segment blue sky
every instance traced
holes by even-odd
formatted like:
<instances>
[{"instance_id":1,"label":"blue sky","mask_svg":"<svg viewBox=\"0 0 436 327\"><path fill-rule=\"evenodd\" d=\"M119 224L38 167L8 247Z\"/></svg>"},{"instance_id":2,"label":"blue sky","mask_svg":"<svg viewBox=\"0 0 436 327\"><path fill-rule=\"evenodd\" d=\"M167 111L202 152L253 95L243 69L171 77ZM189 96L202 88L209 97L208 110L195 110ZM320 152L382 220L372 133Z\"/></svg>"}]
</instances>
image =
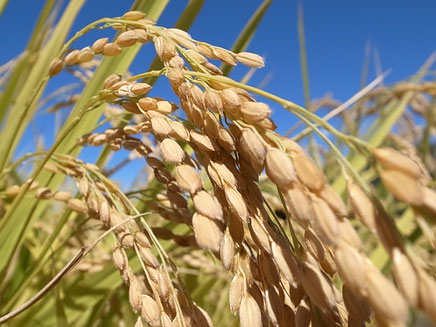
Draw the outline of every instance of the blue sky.
<instances>
[{"instance_id":1,"label":"blue sky","mask_svg":"<svg viewBox=\"0 0 436 327\"><path fill-rule=\"evenodd\" d=\"M378 54L382 71L391 70L386 83L391 83L412 75L432 52L436 50L436 2L432 0L414 1L364 1L309 1L274 0L247 50L265 56L267 65L256 73L249 84L256 86L267 78L271 78L266 86L266 90L303 105L303 98L297 30L297 3L303 4L305 25L311 97L318 98L330 91L337 99L345 101L359 90L366 42L369 42ZM240 31L262 1L206 0L203 8L189 32L195 39L230 48ZM0 58L0 64L19 54L24 48L44 0L10 0L4 12L0 17L0 38L3 42ZM72 32L103 16L119 16L130 8L133 1L108 0L102 1L88 0L78 16ZM171 0L158 24L168 27L173 26L188 0ZM284 110L274 106L274 117L278 122L280 132L285 132L294 121ZM153 53L153 48L149 46L142 52L145 58L138 58L131 70L135 73L140 73L146 68ZM76 43L77 47L88 45L100 36L97 31L93 34ZM237 79L244 75L248 69L239 67L232 76ZM165 96L157 92L167 92L161 81L156 87L154 96ZM370 64L369 79L375 78L376 72L373 59Z\"/></svg>"}]
</instances>

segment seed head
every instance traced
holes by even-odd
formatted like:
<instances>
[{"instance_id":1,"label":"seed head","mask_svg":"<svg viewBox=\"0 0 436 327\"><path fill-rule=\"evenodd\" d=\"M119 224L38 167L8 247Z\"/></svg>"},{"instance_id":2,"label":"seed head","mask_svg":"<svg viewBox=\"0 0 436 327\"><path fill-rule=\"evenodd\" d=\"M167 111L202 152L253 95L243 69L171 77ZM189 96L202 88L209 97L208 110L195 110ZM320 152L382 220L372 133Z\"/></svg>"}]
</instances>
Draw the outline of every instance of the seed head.
<instances>
[{"instance_id":1,"label":"seed head","mask_svg":"<svg viewBox=\"0 0 436 327\"><path fill-rule=\"evenodd\" d=\"M50 65L49 70L50 77L54 76L60 73L62 70L64 66L64 62L60 59L58 58L54 58L56 59L53 59Z\"/></svg>"},{"instance_id":2,"label":"seed head","mask_svg":"<svg viewBox=\"0 0 436 327\"><path fill-rule=\"evenodd\" d=\"M142 12L138 11L130 11L125 13L123 13L125 14L121 17L125 20L137 21L144 18L145 16L146 15Z\"/></svg>"},{"instance_id":3,"label":"seed head","mask_svg":"<svg viewBox=\"0 0 436 327\"><path fill-rule=\"evenodd\" d=\"M104 47L108 42L108 38L101 38L97 40L96 40L91 47L92 51L96 54L99 54L103 52Z\"/></svg>"},{"instance_id":4,"label":"seed head","mask_svg":"<svg viewBox=\"0 0 436 327\"><path fill-rule=\"evenodd\" d=\"M283 152L276 148L270 147L267 149L265 163L266 173L272 182L276 184L279 188L283 188L285 189L290 186L296 181L296 174L293 165L292 160Z\"/></svg>"},{"instance_id":5,"label":"seed head","mask_svg":"<svg viewBox=\"0 0 436 327\"><path fill-rule=\"evenodd\" d=\"M180 146L177 142L172 139L168 138L166 138L161 142L160 147L160 151L164 160L170 163L180 163L184 160L186 155L185 152Z\"/></svg>"},{"instance_id":6,"label":"seed head","mask_svg":"<svg viewBox=\"0 0 436 327\"><path fill-rule=\"evenodd\" d=\"M116 56L120 54L122 50L117 44L113 43L107 43L103 48L103 55L106 56Z\"/></svg>"},{"instance_id":7,"label":"seed head","mask_svg":"<svg viewBox=\"0 0 436 327\"><path fill-rule=\"evenodd\" d=\"M195 194L202 189L202 183L200 178L194 168L188 165L178 165L175 170L175 176L177 184L182 190L191 194Z\"/></svg>"},{"instance_id":8,"label":"seed head","mask_svg":"<svg viewBox=\"0 0 436 327\"><path fill-rule=\"evenodd\" d=\"M136 33L135 32L135 31L130 30L122 33L117 37L115 41L116 45L117 45L122 48L125 47L129 47L133 45L137 42L138 38Z\"/></svg>"},{"instance_id":9,"label":"seed head","mask_svg":"<svg viewBox=\"0 0 436 327\"><path fill-rule=\"evenodd\" d=\"M264 67L264 61L262 57L256 54L248 52L242 52L235 55L237 60L241 63L245 65L250 67L259 68Z\"/></svg>"},{"instance_id":10,"label":"seed head","mask_svg":"<svg viewBox=\"0 0 436 327\"><path fill-rule=\"evenodd\" d=\"M271 116L271 110L267 104L260 102L254 102L244 101L246 102L242 102L240 109L241 116L246 122L251 123L257 123L263 120L269 116L270 114Z\"/></svg>"},{"instance_id":11,"label":"seed head","mask_svg":"<svg viewBox=\"0 0 436 327\"><path fill-rule=\"evenodd\" d=\"M71 65L75 65L78 61L78 59L80 51L78 50L74 50L69 53L68 53L64 59L64 64L67 66Z\"/></svg>"}]
</instances>

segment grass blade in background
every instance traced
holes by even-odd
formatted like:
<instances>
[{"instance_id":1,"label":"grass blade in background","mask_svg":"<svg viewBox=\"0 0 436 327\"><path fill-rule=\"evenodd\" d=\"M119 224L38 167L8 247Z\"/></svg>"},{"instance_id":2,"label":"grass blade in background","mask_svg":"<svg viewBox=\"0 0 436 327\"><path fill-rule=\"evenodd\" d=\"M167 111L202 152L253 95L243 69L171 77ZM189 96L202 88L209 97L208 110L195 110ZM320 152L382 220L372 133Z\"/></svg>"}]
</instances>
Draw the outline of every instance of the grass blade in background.
<instances>
[{"instance_id":1,"label":"grass blade in background","mask_svg":"<svg viewBox=\"0 0 436 327\"><path fill-rule=\"evenodd\" d=\"M39 55L38 60L35 64L24 85L20 85L20 92L16 97L17 100L12 107L5 123L8 128L2 130L1 136L3 141L0 145L0 170L2 172L12 157L13 152L21 138L28 124L33 117L39 100L48 81L47 76L49 66L52 60L58 53L63 45L76 16L83 4L85 0L72 0L65 10L51 37Z\"/></svg>"},{"instance_id":2,"label":"grass blade in background","mask_svg":"<svg viewBox=\"0 0 436 327\"><path fill-rule=\"evenodd\" d=\"M42 10L27 46L21 58L16 63L7 85L3 93L0 94L0 125L3 121L8 109L23 85L26 81L30 73L34 67L34 59L42 48L44 39L48 36L53 20L49 16L54 16L52 11L56 3L56 0L47 0Z\"/></svg>"},{"instance_id":3,"label":"grass blade in background","mask_svg":"<svg viewBox=\"0 0 436 327\"><path fill-rule=\"evenodd\" d=\"M9 1L10 0L0 0L0 15L2 14Z\"/></svg>"},{"instance_id":4,"label":"grass blade in background","mask_svg":"<svg viewBox=\"0 0 436 327\"><path fill-rule=\"evenodd\" d=\"M26 206L19 206L8 221L2 223L5 223L4 227L0 232L0 240L3 246L2 251L4 254L0 260L0 271L2 271L11 258L13 252L19 249L19 244L24 241L23 235L31 222L41 216L46 207L46 203L35 200L30 200ZM113 73L123 74L128 68L139 50L139 46L128 49L115 59L111 56L104 59L91 80L89 81L64 125L64 128L69 125L70 121L77 116L89 99L100 90L104 80L107 76ZM88 114L72 132L68 136L57 150L60 153L67 153L75 144L78 138L93 128L100 117L103 109L101 108ZM137 1L133 8L144 11L148 11L149 18L156 20L160 15L169 1L160 1L150 2ZM42 172L38 179L41 185L47 185L55 189L59 187L65 178L59 175L55 176L46 172ZM48 66L47 62L41 62L41 73L45 73ZM72 13L68 16L71 21L74 16ZM71 13L66 10L65 15ZM62 19L59 24L64 24ZM80 150L76 150L76 156ZM80 7L73 7L78 10ZM58 133L62 134L63 130Z\"/></svg>"},{"instance_id":5,"label":"grass blade in background","mask_svg":"<svg viewBox=\"0 0 436 327\"><path fill-rule=\"evenodd\" d=\"M38 61L33 68L25 85L22 86L16 102L12 108L6 122L7 128L3 129L1 136L4 141L0 145L0 170L4 170L5 166L9 162L18 143L28 124L33 117L39 100L47 81L47 68L51 61L61 48L75 18L84 2L84 0L75 0L70 2L56 27L52 36L45 46L40 55ZM28 216L32 206L29 202L29 206L20 206L16 213L12 215L10 220L6 220L6 216L2 221L3 228L0 231L0 244L3 255L0 259L0 271L4 271L5 266L9 261L16 248L17 242L21 242L25 239L22 237L29 220ZM29 104L29 94L34 94L35 96Z\"/></svg>"},{"instance_id":6,"label":"grass blade in background","mask_svg":"<svg viewBox=\"0 0 436 327\"><path fill-rule=\"evenodd\" d=\"M299 40L300 60L300 64L301 68L303 85L304 95L304 104L305 108L309 108L310 98L310 94L309 79L307 59L306 44L305 38L304 21L304 17L303 8L302 4L298 4L298 32Z\"/></svg>"}]
</instances>

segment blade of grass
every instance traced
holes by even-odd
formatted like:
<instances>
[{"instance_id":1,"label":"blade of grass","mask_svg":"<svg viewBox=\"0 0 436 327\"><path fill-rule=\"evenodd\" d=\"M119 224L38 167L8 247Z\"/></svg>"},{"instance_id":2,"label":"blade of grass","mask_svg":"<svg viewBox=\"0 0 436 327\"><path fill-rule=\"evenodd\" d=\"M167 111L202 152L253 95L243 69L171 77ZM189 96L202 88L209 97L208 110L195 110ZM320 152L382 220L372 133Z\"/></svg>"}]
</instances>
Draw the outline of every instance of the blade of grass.
<instances>
[{"instance_id":1,"label":"blade of grass","mask_svg":"<svg viewBox=\"0 0 436 327\"><path fill-rule=\"evenodd\" d=\"M310 101L310 92L309 79L307 57L306 45L304 25L304 18L303 7L301 3L298 6L298 11L297 15L298 25L299 50L300 54L300 64L302 76L304 97L304 107L309 109ZM315 140L311 132L308 136L308 150L312 157L318 165L321 165L321 159L316 149L316 145Z\"/></svg>"},{"instance_id":2,"label":"blade of grass","mask_svg":"<svg viewBox=\"0 0 436 327\"><path fill-rule=\"evenodd\" d=\"M21 245L24 241L26 231L33 221L41 217L47 206L46 202L33 199L29 199L25 206L17 206L14 211L8 213L9 219L2 219L3 227L0 231L0 246L3 255L0 258L0 270L7 266L12 254L20 249ZM62 135L70 124L72 120L74 120L90 98L99 91L104 80L107 76L113 73L124 73L127 69L139 50L139 47L132 47L116 58L111 57L105 58L93 77L88 84L59 134ZM68 153L75 143L78 137L84 134L93 127L98 120L103 109L100 108L87 114L86 118L81 120L78 128L74 128L68 134L67 138L63 140L56 151L59 153ZM144 11L148 13L148 18L157 20L167 4L168 0L151 1L145 2L138 0L131 9ZM41 185L45 185L52 189L58 189L64 180L64 176L50 174L52 173L42 172L37 179ZM74 155L78 155L80 148L75 150Z\"/></svg>"},{"instance_id":3,"label":"blade of grass","mask_svg":"<svg viewBox=\"0 0 436 327\"><path fill-rule=\"evenodd\" d=\"M309 108L310 98L310 92L309 81L308 70L307 57L305 37L303 7L301 3L298 6L298 32L299 40L300 62L302 76L304 95L304 102L305 108Z\"/></svg>"},{"instance_id":4,"label":"blade of grass","mask_svg":"<svg viewBox=\"0 0 436 327\"><path fill-rule=\"evenodd\" d=\"M0 15L2 14L5 8L9 1L10 0L0 0Z\"/></svg>"},{"instance_id":5,"label":"blade of grass","mask_svg":"<svg viewBox=\"0 0 436 327\"><path fill-rule=\"evenodd\" d=\"M44 40L51 28L50 24L53 20L49 18L55 4L56 0L47 0L42 10L27 46L23 54L16 64L10 77L9 82L4 91L0 96L0 123L2 122L11 103L14 96L21 90L22 86L26 81L30 73L35 66L34 59L37 54L41 49Z\"/></svg>"},{"instance_id":6,"label":"blade of grass","mask_svg":"<svg viewBox=\"0 0 436 327\"><path fill-rule=\"evenodd\" d=\"M65 11L55 29L52 36L40 53L36 62L24 85L20 86L20 91L5 123L8 128L3 129L1 136L3 141L0 145L0 171L2 171L10 160L17 145L27 127L27 125L33 116L40 98L47 82L47 70L51 61L61 48L78 12L84 3L84 0L72 0L68 5ZM29 95L36 95L31 99L29 104Z\"/></svg>"},{"instance_id":7,"label":"blade of grass","mask_svg":"<svg viewBox=\"0 0 436 327\"><path fill-rule=\"evenodd\" d=\"M362 72L361 76L360 89L362 89L366 86L368 78L369 65L371 56L370 57L371 49L371 45L370 41L367 41L365 45L364 59L362 67Z\"/></svg>"}]
</instances>

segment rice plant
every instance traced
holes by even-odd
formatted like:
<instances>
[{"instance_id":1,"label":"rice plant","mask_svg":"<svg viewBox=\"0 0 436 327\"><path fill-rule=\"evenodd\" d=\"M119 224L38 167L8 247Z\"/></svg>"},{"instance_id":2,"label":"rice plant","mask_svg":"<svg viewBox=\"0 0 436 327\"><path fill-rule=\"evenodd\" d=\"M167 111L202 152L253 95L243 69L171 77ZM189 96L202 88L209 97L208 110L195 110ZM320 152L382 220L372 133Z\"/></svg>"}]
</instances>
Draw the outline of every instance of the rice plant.
<instances>
[{"instance_id":1,"label":"rice plant","mask_svg":"<svg viewBox=\"0 0 436 327\"><path fill-rule=\"evenodd\" d=\"M27 53L38 53L36 61L20 59L5 66L1 80L0 109L1 128L0 165L0 324L11 326L341 326L429 326L436 323L435 238L436 208L434 138L436 82L423 79L436 59L432 56L411 79L380 88L371 83L344 105L329 97L311 101L307 93L305 107L249 84L249 76L241 82L231 78L232 68L240 64L254 69L266 66L263 57L245 50L270 1L263 2L231 50L215 45L213 40L200 40L184 31L192 22L204 1L191 1L176 27L168 28L155 23L166 6L166 1L138 1L131 10L117 17L100 19L80 29L70 40L65 39L83 1L71 1L44 43L36 35L49 32L36 29ZM69 86L56 81L59 74L75 75L85 85L82 92L53 103L46 115L55 115L60 110L70 110L48 148L40 147L22 156L19 145L43 103L53 102L57 94L68 94ZM126 189L111 177L134 158L142 161L133 188ZM269 103L274 103L300 121L285 135L278 134ZM144 45L157 56L147 71L129 72L130 64ZM102 37L80 49L74 43L92 30L114 30L114 38ZM172 95L152 93L157 77L169 83ZM305 64L303 20L299 21L303 72ZM49 1L39 19L44 20L53 8ZM55 94L45 94L48 82L56 84ZM319 108L332 109L325 117L316 114ZM96 159L87 161L83 150L91 151ZM341 117L341 125L328 123L333 116ZM364 134L360 126L369 122L371 126Z\"/></svg>"}]
</instances>

